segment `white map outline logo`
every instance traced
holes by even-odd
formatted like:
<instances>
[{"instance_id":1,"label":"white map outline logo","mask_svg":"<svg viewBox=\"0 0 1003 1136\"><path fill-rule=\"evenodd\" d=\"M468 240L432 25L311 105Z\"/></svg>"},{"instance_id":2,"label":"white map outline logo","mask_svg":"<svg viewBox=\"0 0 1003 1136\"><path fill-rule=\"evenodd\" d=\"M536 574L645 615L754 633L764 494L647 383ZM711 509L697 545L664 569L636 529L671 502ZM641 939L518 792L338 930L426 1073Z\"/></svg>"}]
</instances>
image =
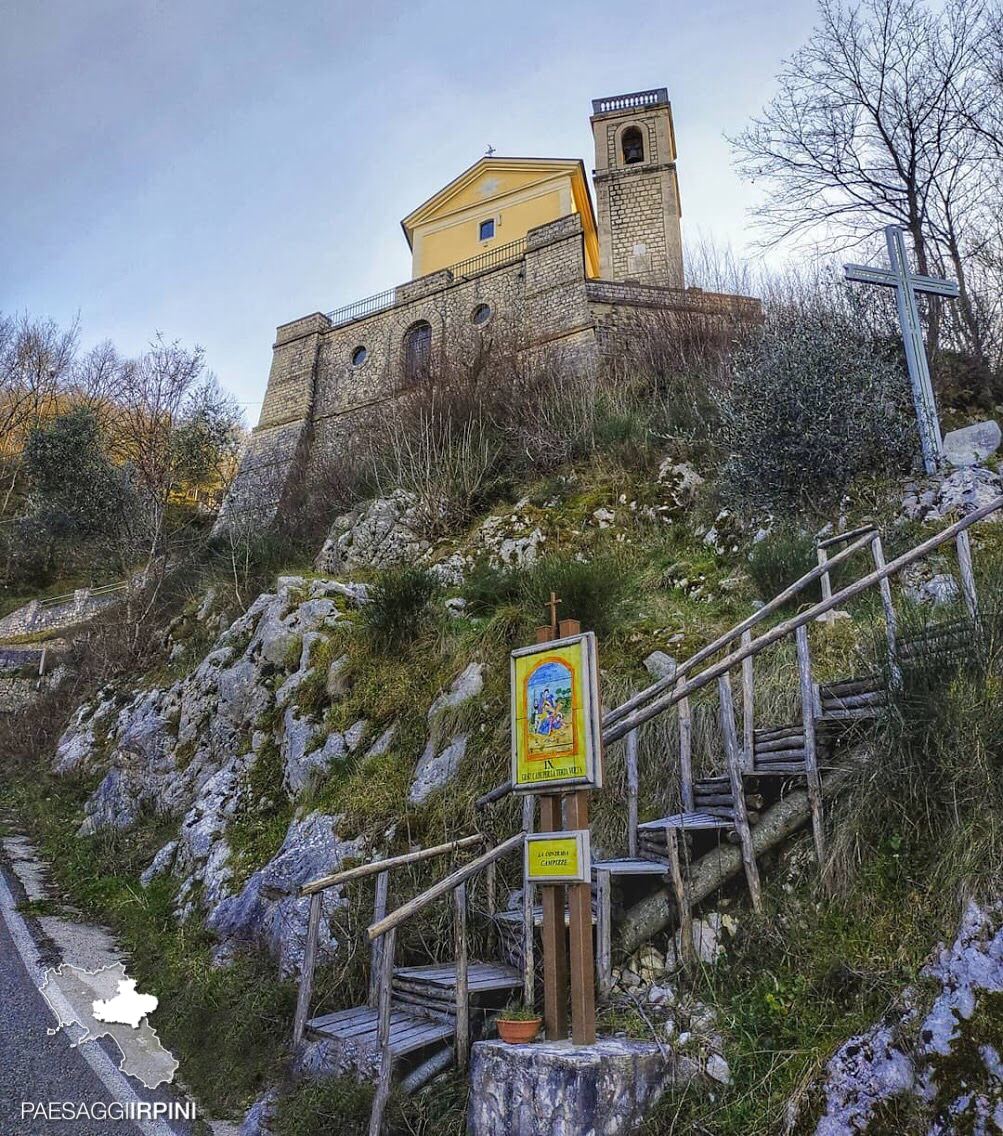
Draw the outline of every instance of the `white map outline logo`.
<instances>
[{"instance_id":1,"label":"white map outline logo","mask_svg":"<svg viewBox=\"0 0 1003 1136\"><path fill-rule=\"evenodd\" d=\"M119 1070L139 1080L148 1090L172 1081L179 1064L170 1052L163 1047L146 1017L158 1007L157 997L138 993L136 980L129 979L122 963L90 971L63 963L58 969L45 970L45 981L39 989L57 1020L57 1027L48 1031L50 1035L66 1029L73 1048L109 1036L116 1044L122 1055ZM58 1010L54 1001L68 1003L73 1013L67 1017ZM74 1025L83 1031L78 1037L69 1028ZM54 999L50 999L47 992L51 982ZM57 990L62 998L54 998Z\"/></svg>"}]
</instances>

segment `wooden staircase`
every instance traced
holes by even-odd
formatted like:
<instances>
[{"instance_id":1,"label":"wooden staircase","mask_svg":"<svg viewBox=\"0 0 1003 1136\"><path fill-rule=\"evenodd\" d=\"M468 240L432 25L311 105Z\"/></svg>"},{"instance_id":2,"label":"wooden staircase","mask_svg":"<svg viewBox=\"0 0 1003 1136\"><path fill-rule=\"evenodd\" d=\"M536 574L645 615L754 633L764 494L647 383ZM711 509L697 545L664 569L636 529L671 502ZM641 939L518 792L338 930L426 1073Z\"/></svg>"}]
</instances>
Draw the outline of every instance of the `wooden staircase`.
<instances>
[{"instance_id":1,"label":"wooden staircase","mask_svg":"<svg viewBox=\"0 0 1003 1136\"><path fill-rule=\"evenodd\" d=\"M435 1045L452 1042L456 1034L458 977L456 964L396 967L393 971L388 1047L395 1058ZM311 1040L333 1041L380 1053L378 1008L366 1005L323 1015L306 1022L306 1036ZM517 969L498 963L470 962L467 969L468 1006L481 1020L490 1006L485 1005L483 995L500 995L506 998L523 984L523 976Z\"/></svg>"},{"instance_id":2,"label":"wooden staircase","mask_svg":"<svg viewBox=\"0 0 1003 1136\"><path fill-rule=\"evenodd\" d=\"M603 743L626 739L628 855L594 862L594 919L600 992L608 993L612 982L612 882L619 877L650 877L672 885L685 965L693 963L691 867L701 845L706 852L723 839L739 845L753 908L762 909L762 895L751 829L792 783L806 788L817 858L823 865L822 778L848 734L884 715L905 664L935 646L944 660L959 659L972 625L979 621L967 528L1003 507L1001 496L886 565L879 535L871 526L821 542L817 566L763 607L603 718ZM534 812L524 806L522 831L484 852L390 914L386 913L388 872L399 865L467 849L483 841L480 836L356 868L305 886L299 894L311 897L310 925L294 1035L294 1048L306 1037L359 1048L379 1057L380 1073L369 1136L379 1136L394 1062L423 1060L438 1073L444 1066L424 1054L453 1050L458 1067L465 1066L469 1045L494 1009L520 987L530 1003L534 992L534 933L544 917L529 888L524 888L521 909L496 911L494 865L504 856L522 849ZM368 931L373 951L368 1004L308 1018L320 914L320 894L325 888L370 874L378 874L374 920ZM886 668L823 683L814 682L808 625L827 621L838 606L871 587L880 590L887 648ZM956 543L967 619L953 619L909 636L899 636L889 580L895 574L951 540ZM680 812L638 822L637 731L645 722L671 710L678 716ZM790 636L796 640L801 721L756 726L753 667L756 654ZM398 967L394 961L396 928L430 903L451 893L454 901L455 962ZM716 683L724 773L693 778L690 698ZM521 965L467 960L466 883L482 872L486 879L487 911L502 943ZM823 599L752 639L752 629L820 580ZM829 574L840 564L865 549L873 555L874 571L833 593ZM741 722L735 714L731 672L740 670ZM512 786L504 784L479 800L479 809L507 795ZM841 542L847 546L830 557L829 550ZM415 1087L414 1072L404 1082Z\"/></svg>"}]
</instances>

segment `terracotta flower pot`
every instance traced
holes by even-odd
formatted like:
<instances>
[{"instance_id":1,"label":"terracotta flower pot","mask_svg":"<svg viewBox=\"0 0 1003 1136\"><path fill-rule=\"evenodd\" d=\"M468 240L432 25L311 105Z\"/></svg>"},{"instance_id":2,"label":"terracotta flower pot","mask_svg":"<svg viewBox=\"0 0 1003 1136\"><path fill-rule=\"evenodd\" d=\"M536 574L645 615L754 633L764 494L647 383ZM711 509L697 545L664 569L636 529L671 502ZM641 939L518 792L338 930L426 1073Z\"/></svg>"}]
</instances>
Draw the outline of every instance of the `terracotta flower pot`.
<instances>
[{"instance_id":1,"label":"terracotta flower pot","mask_svg":"<svg viewBox=\"0 0 1003 1136\"><path fill-rule=\"evenodd\" d=\"M523 1020L514 1020L500 1018L496 1019L499 1036L502 1041L511 1044L518 1044L532 1042L538 1033L542 1023L542 1018L538 1017L533 1019Z\"/></svg>"}]
</instances>

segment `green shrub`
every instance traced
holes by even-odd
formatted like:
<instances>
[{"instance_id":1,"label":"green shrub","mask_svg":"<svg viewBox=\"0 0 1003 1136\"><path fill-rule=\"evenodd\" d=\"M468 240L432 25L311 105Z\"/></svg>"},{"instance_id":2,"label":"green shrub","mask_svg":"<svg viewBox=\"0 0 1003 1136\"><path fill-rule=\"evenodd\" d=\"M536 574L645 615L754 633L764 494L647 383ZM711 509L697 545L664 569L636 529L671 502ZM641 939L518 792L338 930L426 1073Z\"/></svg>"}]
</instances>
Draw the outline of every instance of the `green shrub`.
<instances>
[{"instance_id":1,"label":"green shrub","mask_svg":"<svg viewBox=\"0 0 1003 1136\"><path fill-rule=\"evenodd\" d=\"M495 566L483 560L466 577L463 588L463 595L467 603L470 614L478 616L490 614L501 607L519 602L522 594L523 584L522 573L518 568Z\"/></svg>"},{"instance_id":2,"label":"green shrub","mask_svg":"<svg viewBox=\"0 0 1003 1136\"><path fill-rule=\"evenodd\" d=\"M855 477L865 472L899 470L914 456L914 424L906 405L908 388L899 356L874 338L851 316L814 299L775 306L752 343L737 355L731 379L720 395L721 441L729 454L723 473L725 493L738 504L779 509L814 509L837 498Z\"/></svg>"},{"instance_id":3,"label":"green shrub","mask_svg":"<svg viewBox=\"0 0 1003 1136\"><path fill-rule=\"evenodd\" d=\"M421 565L406 564L389 568L379 573L369 592L369 601L361 609L360 620L374 648L385 653L399 652L408 648L424 628L437 621L439 615L432 607L433 600L440 594L441 588L434 576Z\"/></svg>"},{"instance_id":4,"label":"green shrub","mask_svg":"<svg viewBox=\"0 0 1003 1136\"><path fill-rule=\"evenodd\" d=\"M764 539L754 544L748 558L748 572L761 599L767 603L816 565L817 559L815 540L812 534L792 524L776 524ZM820 599L820 586L816 583L813 588L806 589L791 604L796 605L806 602L815 602Z\"/></svg>"},{"instance_id":5,"label":"green shrub","mask_svg":"<svg viewBox=\"0 0 1003 1136\"><path fill-rule=\"evenodd\" d=\"M547 605L552 591L561 599L557 617L578 619L584 630L595 631L599 638L609 637L622 623L632 591L634 571L626 556L621 554L601 553L588 560L578 559L568 554L556 554L539 558L523 575L522 601L533 625L547 623Z\"/></svg>"}]
</instances>

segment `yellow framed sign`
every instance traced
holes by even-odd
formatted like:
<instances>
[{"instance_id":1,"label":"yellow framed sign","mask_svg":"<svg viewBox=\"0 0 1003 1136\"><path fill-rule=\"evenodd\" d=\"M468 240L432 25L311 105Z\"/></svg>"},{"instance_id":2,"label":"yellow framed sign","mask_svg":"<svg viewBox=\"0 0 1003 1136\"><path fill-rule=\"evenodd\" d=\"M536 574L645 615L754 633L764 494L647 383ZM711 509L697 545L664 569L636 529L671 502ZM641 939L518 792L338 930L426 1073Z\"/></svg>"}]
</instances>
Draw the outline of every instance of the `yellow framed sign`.
<instances>
[{"instance_id":1,"label":"yellow framed sign","mask_svg":"<svg viewBox=\"0 0 1003 1136\"><path fill-rule=\"evenodd\" d=\"M525 881L530 884L559 884L590 883L591 877L590 834L587 829L558 833L543 833L527 835L525 843Z\"/></svg>"},{"instance_id":2,"label":"yellow framed sign","mask_svg":"<svg viewBox=\"0 0 1003 1136\"><path fill-rule=\"evenodd\" d=\"M548 792L560 787L602 787L601 734L598 670L595 634L589 632L513 651L511 657L512 784L516 792Z\"/></svg>"}]
</instances>

